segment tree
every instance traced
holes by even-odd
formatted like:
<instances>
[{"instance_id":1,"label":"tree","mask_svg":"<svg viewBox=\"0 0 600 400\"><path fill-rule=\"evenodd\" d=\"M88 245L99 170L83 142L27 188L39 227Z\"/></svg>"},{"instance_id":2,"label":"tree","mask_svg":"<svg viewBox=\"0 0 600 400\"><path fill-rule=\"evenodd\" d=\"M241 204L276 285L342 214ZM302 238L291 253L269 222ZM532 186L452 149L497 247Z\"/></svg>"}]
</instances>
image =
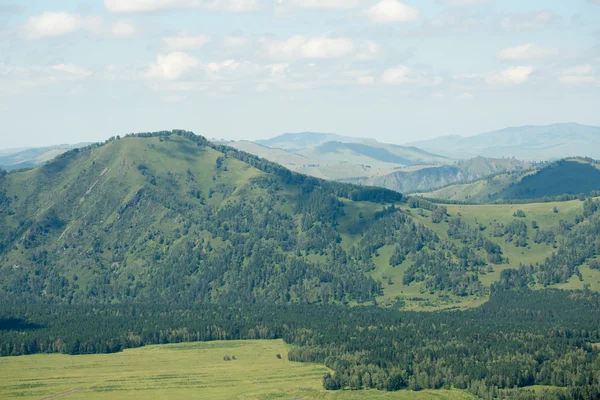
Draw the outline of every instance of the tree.
<instances>
[{"instance_id":1,"label":"tree","mask_svg":"<svg viewBox=\"0 0 600 400\"><path fill-rule=\"evenodd\" d=\"M338 377L334 375L331 375L331 373L328 373L324 376L323 381L323 386L325 390L338 390L342 389L342 386L340 381Z\"/></svg>"}]
</instances>

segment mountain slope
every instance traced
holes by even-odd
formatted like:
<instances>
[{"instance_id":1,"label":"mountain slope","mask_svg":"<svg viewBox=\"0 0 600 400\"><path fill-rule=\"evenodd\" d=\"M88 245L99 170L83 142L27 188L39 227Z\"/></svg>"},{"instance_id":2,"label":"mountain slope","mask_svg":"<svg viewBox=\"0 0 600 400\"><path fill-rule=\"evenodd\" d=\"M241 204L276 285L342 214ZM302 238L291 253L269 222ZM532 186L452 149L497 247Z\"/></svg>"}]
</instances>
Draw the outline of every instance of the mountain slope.
<instances>
[{"instance_id":1,"label":"mountain slope","mask_svg":"<svg viewBox=\"0 0 600 400\"><path fill-rule=\"evenodd\" d=\"M516 170L511 173L505 173L487 177L473 182L450 185L439 189L419 194L429 198L482 203L511 200L529 200L534 201L549 197L558 197L568 195L574 196L582 194L588 196L594 192L600 191L600 167L596 161L589 159L573 158L558 161L542 167L528 170Z\"/></svg>"},{"instance_id":2,"label":"mountain slope","mask_svg":"<svg viewBox=\"0 0 600 400\"><path fill-rule=\"evenodd\" d=\"M483 302L505 268L546 260L563 239L578 240L589 237L600 225L590 225L574 218L583 212L584 202L560 203L561 214L552 213L552 204L504 206L443 207L417 198L404 199L401 194L388 190L326 181L296 173L252 155L212 143L189 132L175 131L134 135L66 153L39 168L0 175L0 298L18 302L83 303L109 303L132 302L171 304L215 303L226 305L252 303L364 303L379 299L389 305L396 304L418 309L466 307ZM543 271L543 284L566 283L583 261L592 255L592 244L585 242L585 257L549 263ZM527 229L534 217L544 234L538 242L537 232ZM585 202L585 215L597 214L598 204ZM567 235L559 221L577 221ZM514 218L517 208L523 208L527 215L521 219Z\"/></svg>"},{"instance_id":3,"label":"mountain slope","mask_svg":"<svg viewBox=\"0 0 600 400\"><path fill-rule=\"evenodd\" d=\"M572 123L545 126L528 126L508 128L501 130L482 134L470 137L450 136L429 140L410 143L411 145L427 151L453 158L468 158L478 156L499 158L504 157L512 157L525 160L550 160L577 156L588 157L597 157L597 150L600 146L600 128Z\"/></svg>"},{"instance_id":4,"label":"mountain slope","mask_svg":"<svg viewBox=\"0 0 600 400\"><path fill-rule=\"evenodd\" d=\"M397 171L386 175L360 181L358 181L364 184L378 186L405 193L410 193L418 191L427 191L452 184L458 182L469 182L488 176L508 171L522 171L530 168L532 164L512 159L488 159L481 157L477 157L472 159L459 162L453 165L426 167L414 170L404 171Z\"/></svg>"},{"instance_id":5,"label":"mountain slope","mask_svg":"<svg viewBox=\"0 0 600 400\"><path fill-rule=\"evenodd\" d=\"M553 197L567 194L574 195L584 194L589 196L592 191L600 191L600 165L592 160L586 159L576 158L574 159L567 159L556 162L544 168L540 169L537 173L524 176L520 181L508 187L496 196L497 199L539 199L545 197Z\"/></svg>"},{"instance_id":6,"label":"mountain slope","mask_svg":"<svg viewBox=\"0 0 600 400\"><path fill-rule=\"evenodd\" d=\"M280 164L297 172L325 179L357 182L361 179L384 175L407 166L430 164L442 164L451 163L449 159L415 148L382 143L373 140L352 138L331 134L304 133L286 134L264 141L250 142L244 141L224 143L224 144Z\"/></svg>"},{"instance_id":7,"label":"mountain slope","mask_svg":"<svg viewBox=\"0 0 600 400\"><path fill-rule=\"evenodd\" d=\"M212 146L203 138L182 131L112 140L102 146L70 152L37 169L5 175L2 179L0 218L3 228L0 237L1 280L0 293L21 293L24 298L44 298L65 301L116 301L126 299L162 299L194 301L250 301L260 299L274 301L366 301L379 291L376 282L366 276L358 262L304 258L314 252L325 255L340 235L334 227L345 212L339 198L383 201L400 199L401 195L379 189L363 189L347 185L330 183L291 173L280 167L223 147Z\"/></svg>"},{"instance_id":8,"label":"mountain slope","mask_svg":"<svg viewBox=\"0 0 600 400\"><path fill-rule=\"evenodd\" d=\"M300 133L287 133L268 139L255 141L255 143L266 147L275 148L286 150L293 152L311 147L318 146L325 143L330 142L358 143L367 139L349 137L331 133L305 132Z\"/></svg>"}]
</instances>

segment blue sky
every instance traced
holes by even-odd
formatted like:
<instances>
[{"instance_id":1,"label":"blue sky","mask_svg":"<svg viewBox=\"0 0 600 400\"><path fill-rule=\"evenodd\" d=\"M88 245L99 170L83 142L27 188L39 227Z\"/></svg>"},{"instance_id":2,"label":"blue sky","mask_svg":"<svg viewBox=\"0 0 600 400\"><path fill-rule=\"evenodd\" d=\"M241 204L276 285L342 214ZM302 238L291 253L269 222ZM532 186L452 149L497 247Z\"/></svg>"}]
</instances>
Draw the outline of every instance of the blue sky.
<instances>
[{"instance_id":1,"label":"blue sky","mask_svg":"<svg viewBox=\"0 0 600 400\"><path fill-rule=\"evenodd\" d=\"M177 128L187 129L211 138L258 139L283 133L311 130L374 138L382 141L402 143L449 134L470 135L510 126L575 122L600 126L600 0L103 0L20 1L0 0L0 148L97 141L119 134Z\"/></svg>"}]
</instances>

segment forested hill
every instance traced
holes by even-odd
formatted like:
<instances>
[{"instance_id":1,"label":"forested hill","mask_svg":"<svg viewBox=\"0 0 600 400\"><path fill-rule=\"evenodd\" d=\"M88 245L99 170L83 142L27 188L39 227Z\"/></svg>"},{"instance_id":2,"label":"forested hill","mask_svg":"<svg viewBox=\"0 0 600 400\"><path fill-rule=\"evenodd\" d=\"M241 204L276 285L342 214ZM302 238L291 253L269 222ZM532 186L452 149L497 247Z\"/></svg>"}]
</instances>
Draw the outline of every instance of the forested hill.
<instances>
[{"instance_id":1,"label":"forested hill","mask_svg":"<svg viewBox=\"0 0 600 400\"><path fill-rule=\"evenodd\" d=\"M159 299L213 302L253 301L259 299L278 302L367 301L381 291L376 282L365 274L367 267L358 256L350 256L341 248L339 222L357 201L396 202L403 196L392 191L328 182L291 172L282 167L226 147L215 146L202 137L181 131L134 135L66 153L44 166L31 170L6 174L2 177L0 197L0 293L17 296L21 299L41 299L70 302L103 302Z\"/></svg>"}]
</instances>

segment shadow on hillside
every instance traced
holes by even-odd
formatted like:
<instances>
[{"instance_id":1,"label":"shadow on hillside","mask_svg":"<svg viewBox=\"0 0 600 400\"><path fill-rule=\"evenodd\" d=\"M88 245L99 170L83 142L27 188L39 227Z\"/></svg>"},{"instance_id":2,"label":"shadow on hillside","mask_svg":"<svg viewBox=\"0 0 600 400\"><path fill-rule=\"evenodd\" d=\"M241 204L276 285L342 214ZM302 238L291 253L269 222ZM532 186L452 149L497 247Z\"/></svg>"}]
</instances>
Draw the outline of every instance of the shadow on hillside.
<instances>
[{"instance_id":1,"label":"shadow on hillside","mask_svg":"<svg viewBox=\"0 0 600 400\"><path fill-rule=\"evenodd\" d=\"M45 327L39 324L31 323L25 320L17 318L0 318L0 331L4 331L13 330L20 331L35 330L40 329Z\"/></svg>"}]
</instances>

